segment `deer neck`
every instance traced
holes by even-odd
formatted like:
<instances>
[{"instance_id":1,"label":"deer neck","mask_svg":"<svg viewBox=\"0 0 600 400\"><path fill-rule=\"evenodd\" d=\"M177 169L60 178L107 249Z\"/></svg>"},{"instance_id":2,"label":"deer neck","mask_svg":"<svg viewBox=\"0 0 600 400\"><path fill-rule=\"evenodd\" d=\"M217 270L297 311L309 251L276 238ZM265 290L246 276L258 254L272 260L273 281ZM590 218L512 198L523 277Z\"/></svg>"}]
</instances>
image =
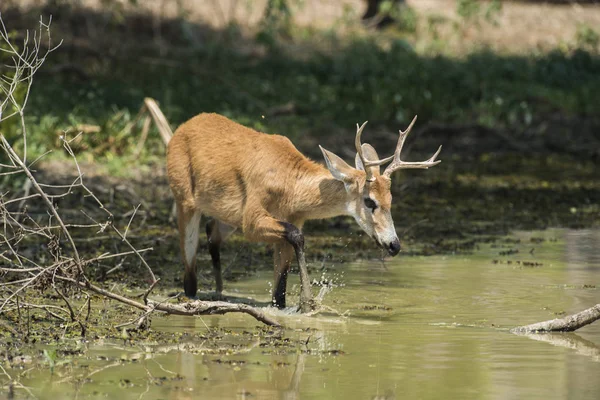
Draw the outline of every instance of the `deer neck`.
<instances>
[{"instance_id":1,"label":"deer neck","mask_svg":"<svg viewBox=\"0 0 600 400\"><path fill-rule=\"evenodd\" d=\"M300 219L304 220L330 218L331 217L348 214L348 195L344 183L334 179L330 172L323 166L319 165L316 169L298 179L296 184L294 213Z\"/></svg>"}]
</instances>

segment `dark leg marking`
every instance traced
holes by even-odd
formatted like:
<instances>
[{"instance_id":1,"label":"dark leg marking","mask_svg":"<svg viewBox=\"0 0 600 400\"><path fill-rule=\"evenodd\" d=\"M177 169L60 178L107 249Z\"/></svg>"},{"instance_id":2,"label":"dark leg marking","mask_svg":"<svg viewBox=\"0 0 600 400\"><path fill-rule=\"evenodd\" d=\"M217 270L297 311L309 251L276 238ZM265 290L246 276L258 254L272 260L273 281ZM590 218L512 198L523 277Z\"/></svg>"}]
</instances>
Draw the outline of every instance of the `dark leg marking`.
<instances>
[{"instance_id":1,"label":"dark leg marking","mask_svg":"<svg viewBox=\"0 0 600 400\"><path fill-rule=\"evenodd\" d=\"M184 275L184 291L186 296L190 298L194 298L196 297L197 289L197 278L195 272L196 271L187 271L187 269Z\"/></svg>"},{"instance_id":2,"label":"dark leg marking","mask_svg":"<svg viewBox=\"0 0 600 400\"><path fill-rule=\"evenodd\" d=\"M208 249L211 256L213 267L213 271L215 279L216 285L216 292L220 294L223 290L223 286L221 270L220 253L220 240L216 243L212 241L211 236L214 228L217 223L217 220L211 219L206 225L206 231L208 242Z\"/></svg>"},{"instance_id":3,"label":"dark leg marking","mask_svg":"<svg viewBox=\"0 0 600 400\"><path fill-rule=\"evenodd\" d=\"M304 251L304 236L298 228L292 224L287 222L279 222L285 229L284 233L284 237L295 249L296 253L300 252L303 253Z\"/></svg>"},{"instance_id":4,"label":"dark leg marking","mask_svg":"<svg viewBox=\"0 0 600 400\"><path fill-rule=\"evenodd\" d=\"M273 302L275 306L281 309L286 307L286 291L288 271L286 269L279 277L278 283L277 281L275 291L273 295Z\"/></svg>"},{"instance_id":5,"label":"dark leg marking","mask_svg":"<svg viewBox=\"0 0 600 400\"><path fill-rule=\"evenodd\" d=\"M212 219L214 218L209 218L209 219L206 224L205 228L206 230L206 234L209 239L211 235L215 224L216 224L216 220Z\"/></svg>"}]
</instances>

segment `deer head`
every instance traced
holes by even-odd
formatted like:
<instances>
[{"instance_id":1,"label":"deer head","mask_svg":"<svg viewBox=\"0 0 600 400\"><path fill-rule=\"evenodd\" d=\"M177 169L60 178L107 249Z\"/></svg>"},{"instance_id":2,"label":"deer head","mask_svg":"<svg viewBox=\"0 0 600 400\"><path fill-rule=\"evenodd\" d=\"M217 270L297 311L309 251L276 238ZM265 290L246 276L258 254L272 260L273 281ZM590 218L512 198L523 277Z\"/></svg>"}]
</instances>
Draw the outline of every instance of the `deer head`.
<instances>
[{"instance_id":1,"label":"deer head","mask_svg":"<svg viewBox=\"0 0 600 400\"><path fill-rule=\"evenodd\" d=\"M436 159L441 150L441 145L433 156L424 162L410 162L402 161L400 157L405 140L416 121L416 115L405 132L401 130L394 155L383 159L379 158L374 148L368 144L361 144L361 138L362 132L367 122L357 126L355 144L357 153L355 159L355 168L351 167L338 156L320 146L328 168L335 179L344 183L347 195L345 204L347 213L353 216L361 228L381 247L387 250L390 255L395 256L400 250L400 242L397 235L391 213L391 174L395 171L406 168L417 168L426 169L436 165L442 161ZM380 166L391 161L382 174L380 172Z\"/></svg>"}]
</instances>

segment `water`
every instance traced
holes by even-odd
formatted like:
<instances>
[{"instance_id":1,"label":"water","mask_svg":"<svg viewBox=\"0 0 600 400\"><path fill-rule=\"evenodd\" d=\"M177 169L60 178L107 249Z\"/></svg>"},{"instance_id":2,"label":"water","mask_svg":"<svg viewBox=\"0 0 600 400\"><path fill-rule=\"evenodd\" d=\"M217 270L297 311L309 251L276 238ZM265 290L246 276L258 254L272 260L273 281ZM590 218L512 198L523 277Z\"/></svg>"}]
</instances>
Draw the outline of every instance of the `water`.
<instances>
[{"instance_id":1,"label":"water","mask_svg":"<svg viewBox=\"0 0 600 400\"><path fill-rule=\"evenodd\" d=\"M283 335L290 340L289 346L270 347L241 333L258 325L251 317L240 315L195 318L175 317L154 319L154 329L201 331L217 327L230 329L234 332L226 340L235 342L237 333L242 350L235 354L213 354L202 350L205 343L153 348L155 352L145 353L142 347L131 347L116 343L94 344L76 364L57 369L53 377L44 369L33 371L22 381L39 398L224 399L472 399L600 399L600 322L584 327L575 334L566 334L525 337L509 333L508 328L554 318L556 313L580 311L600 302L600 231L549 230L542 232L520 232L511 237L521 243L482 244L472 256L398 257L385 263L367 262L330 266L324 276L340 285L325 296L324 303L346 316L342 317L333 312L311 317L274 312L288 328ZM267 284L272 274L266 271L253 279L227 285L230 293L268 301ZM515 255L498 255L509 250L519 250ZM523 261L541 263L537 266L523 266Z\"/></svg>"}]
</instances>

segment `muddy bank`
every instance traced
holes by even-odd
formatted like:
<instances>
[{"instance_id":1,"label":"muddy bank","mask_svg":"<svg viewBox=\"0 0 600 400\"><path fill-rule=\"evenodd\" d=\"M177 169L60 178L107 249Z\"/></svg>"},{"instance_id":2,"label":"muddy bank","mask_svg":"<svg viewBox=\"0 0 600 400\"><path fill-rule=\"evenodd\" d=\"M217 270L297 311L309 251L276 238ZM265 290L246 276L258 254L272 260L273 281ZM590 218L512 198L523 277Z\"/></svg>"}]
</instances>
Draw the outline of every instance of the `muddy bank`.
<instances>
[{"instance_id":1,"label":"muddy bank","mask_svg":"<svg viewBox=\"0 0 600 400\"><path fill-rule=\"evenodd\" d=\"M597 165L592 161L585 161L565 155L547 154L526 157L515 153L500 154L482 153L471 158L450 149L441 155L442 164L426 171L405 171L393 177L393 216L403 247L402 255L462 254L472 252L480 243L491 241L514 230L528 230L562 227L576 229L594 227L600 225L600 182L597 178ZM162 279L161 287L181 287L181 267L176 226L171 213L173 204L164 168L161 164L142 169L130 164L126 177L109 176L100 165L82 164L86 183L115 216L115 224L124 228L129 223L134 207L140 204L127 236L137 248L154 248L145 255L148 263ZM309 221L304 228L311 270L318 271L325 259L341 262L382 257L382 253L349 216L320 221ZM260 270L271 270L272 252L269 246L246 242L237 231L224 245L222 252L224 275L227 280L236 280ZM97 205L82 193L76 191L71 195L55 200L61 214L72 223L87 223L90 217L100 220L105 217ZM135 257L126 258L90 266L92 276L100 282L108 279L143 284ZM73 235L81 252L90 255L124 249L118 237L108 232L74 228ZM53 161L37 167L38 180L50 184L71 183L75 177L73 165L67 162ZM209 287L212 283L209 254L206 250L206 239L202 234L198 257L202 286ZM29 248L26 253L43 258L47 242L27 241L21 245ZM42 220L47 215L42 203L30 202L27 207L32 218ZM410 158L422 157L418 151L411 151ZM18 187L11 191L15 196L21 192Z\"/></svg>"},{"instance_id":2,"label":"muddy bank","mask_svg":"<svg viewBox=\"0 0 600 400\"><path fill-rule=\"evenodd\" d=\"M442 164L428 171L407 171L395 176L392 190L394 219L403 247L402 257L442 254L470 254L486 242L503 246L502 236L514 230L544 229L550 227L584 228L597 227L600 223L600 184L595 175L596 165L591 161L586 162L567 156L552 154L524 157L518 154L480 154L477 158L442 153ZM182 271L176 227L171 218L172 201L163 167L159 165L144 169L131 167L127 176L118 177L107 175L99 165L82 164L85 182L114 215L116 225L123 228L130 222L133 208L140 204L128 232L128 238L137 249L153 248L145 254L145 259L161 281L157 290L165 296L180 293L182 286ZM328 263L342 264L359 259L381 259L384 255L350 218L341 217L323 221L310 221L305 228L310 276L318 281L322 271ZM226 284L272 271L272 249L268 246L246 242L237 232L222 248L222 263ZM107 287L115 286L131 297L142 293L148 284L148 279L138 260L132 255L89 264L86 268L91 279ZM108 231L100 232L96 229L72 228L72 234L80 252L90 258L105 252L117 252L127 250L120 238ZM102 221L106 217L93 201L75 190L71 195L57 199L56 204L64 219L73 224L89 222L90 217ZM59 161L39 165L36 173L39 180L48 184L64 184L74 181L73 164ZM200 291L211 291L214 285L205 236L201 237L198 258ZM20 250L34 261L42 263L51 253L49 240L29 238L19 243ZM110 327L123 322L121 317L127 314L123 306L111 307L105 306L103 323L93 324L107 334L118 337L121 332L111 332ZM47 214L42 202L30 201L26 209L33 220L43 221ZM42 316L42 320L28 327L39 332L39 338L51 339L43 329L52 330L56 321L49 317L46 329ZM52 293L41 293L39 300L54 302L58 299ZM15 314L4 315L14 323ZM18 187L13 190L14 196L22 192ZM410 157L420 157L415 150ZM11 279L10 273L2 278Z\"/></svg>"}]
</instances>

